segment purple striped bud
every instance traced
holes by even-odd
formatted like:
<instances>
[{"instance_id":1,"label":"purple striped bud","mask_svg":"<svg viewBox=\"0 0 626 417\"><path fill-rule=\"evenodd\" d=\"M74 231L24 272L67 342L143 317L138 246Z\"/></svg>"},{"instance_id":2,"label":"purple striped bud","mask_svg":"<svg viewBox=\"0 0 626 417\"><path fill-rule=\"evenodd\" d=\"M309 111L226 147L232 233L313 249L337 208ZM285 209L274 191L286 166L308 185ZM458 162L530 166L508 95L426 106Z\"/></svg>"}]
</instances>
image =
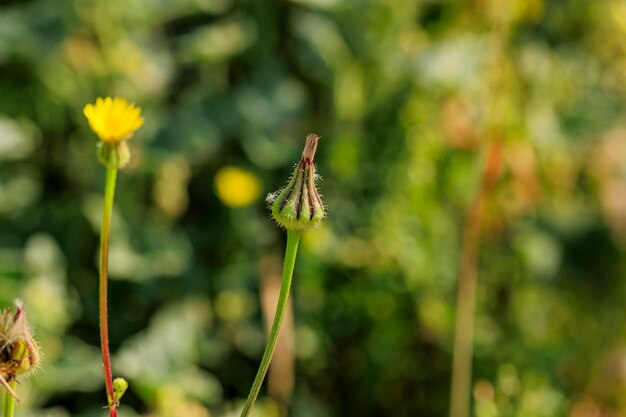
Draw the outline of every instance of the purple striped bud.
<instances>
[{"instance_id":1,"label":"purple striped bud","mask_svg":"<svg viewBox=\"0 0 626 417\"><path fill-rule=\"evenodd\" d=\"M271 207L272 214L278 223L288 230L305 230L316 227L320 224L325 215L325 208L315 183L317 179L314 163L314 157L319 139L316 134L309 134L306 139L306 143L300 160L286 187L268 196L267 200Z\"/></svg>"}]
</instances>

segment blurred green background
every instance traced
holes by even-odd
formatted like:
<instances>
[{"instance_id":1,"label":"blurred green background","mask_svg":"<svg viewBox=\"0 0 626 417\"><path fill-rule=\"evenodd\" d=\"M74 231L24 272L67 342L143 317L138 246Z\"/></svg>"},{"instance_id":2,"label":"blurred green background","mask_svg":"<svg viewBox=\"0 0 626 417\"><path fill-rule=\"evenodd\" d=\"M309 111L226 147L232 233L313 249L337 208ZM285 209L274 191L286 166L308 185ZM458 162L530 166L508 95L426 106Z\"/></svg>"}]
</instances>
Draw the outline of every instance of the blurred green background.
<instances>
[{"instance_id":1,"label":"blurred green background","mask_svg":"<svg viewBox=\"0 0 626 417\"><path fill-rule=\"evenodd\" d=\"M17 408L17 417L102 416L105 396L98 348L97 257L104 168L95 161L96 140L81 111L98 96L124 96L142 107L146 122L130 143L134 158L119 176L111 245L110 325L114 374L131 382L119 416L192 417L237 416L255 374L264 345L263 327L274 308L285 236L269 217L263 196L285 184L309 131L322 135L316 161L329 217L321 228L305 236L297 262L293 291L293 315L287 320L271 374L256 409L256 417L304 417L447 416L457 277L464 217L477 188L490 124L497 123L503 134L503 164L498 183L486 203L479 274L472 407L475 417L526 416L616 417L626 415L626 70L626 0L411 1L407 0L76 0L0 0L0 307L22 297L45 356L40 371L17 388L26 403ZM501 4L506 4L506 36L493 30ZM498 83L489 82L494 71L501 74Z\"/></svg>"}]
</instances>

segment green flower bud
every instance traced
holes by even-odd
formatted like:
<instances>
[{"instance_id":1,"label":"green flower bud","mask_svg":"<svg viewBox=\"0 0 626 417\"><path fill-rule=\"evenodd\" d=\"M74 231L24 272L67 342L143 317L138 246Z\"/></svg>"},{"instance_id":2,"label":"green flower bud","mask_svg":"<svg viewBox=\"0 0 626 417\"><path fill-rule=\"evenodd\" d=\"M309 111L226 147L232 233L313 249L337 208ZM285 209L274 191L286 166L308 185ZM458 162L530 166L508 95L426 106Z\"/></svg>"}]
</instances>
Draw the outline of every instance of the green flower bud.
<instances>
[{"instance_id":1,"label":"green flower bud","mask_svg":"<svg viewBox=\"0 0 626 417\"><path fill-rule=\"evenodd\" d=\"M118 407L121 399L127 390L129 385L127 381L123 378L118 377L113 380L113 393L114 397L110 406Z\"/></svg>"},{"instance_id":2,"label":"green flower bud","mask_svg":"<svg viewBox=\"0 0 626 417\"><path fill-rule=\"evenodd\" d=\"M127 165L130 160L131 155L130 150L126 141L116 142L110 142L100 141L97 146L98 152L97 150L98 159L102 164L109 168L117 169L122 168Z\"/></svg>"},{"instance_id":3,"label":"green flower bud","mask_svg":"<svg viewBox=\"0 0 626 417\"><path fill-rule=\"evenodd\" d=\"M276 221L286 229L302 231L316 227L320 224L325 215L324 205L315 184L317 177L313 163L319 137L315 134L309 134L306 139L306 143L300 160L286 187L275 193L268 195L267 200L271 207L272 214Z\"/></svg>"}]
</instances>

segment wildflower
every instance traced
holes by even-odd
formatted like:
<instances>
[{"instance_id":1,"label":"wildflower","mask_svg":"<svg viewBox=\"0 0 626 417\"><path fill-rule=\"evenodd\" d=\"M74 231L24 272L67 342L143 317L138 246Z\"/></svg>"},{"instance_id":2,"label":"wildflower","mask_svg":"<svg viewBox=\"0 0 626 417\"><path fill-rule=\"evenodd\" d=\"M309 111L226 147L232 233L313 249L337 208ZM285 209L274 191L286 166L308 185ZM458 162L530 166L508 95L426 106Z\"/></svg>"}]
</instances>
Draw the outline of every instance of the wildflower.
<instances>
[{"instance_id":1,"label":"wildflower","mask_svg":"<svg viewBox=\"0 0 626 417\"><path fill-rule=\"evenodd\" d=\"M143 125L144 120L141 116L141 109L123 98L119 97L113 98L108 97L104 99L98 98L95 104L87 104L83 111L89 123L91 128L99 137L103 142L118 142L130 139L133 133Z\"/></svg>"},{"instance_id":2,"label":"wildflower","mask_svg":"<svg viewBox=\"0 0 626 417\"><path fill-rule=\"evenodd\" d=\"M122 396L128 387L128 383L120 378L113 380L109 346L108 316L107 293L108 275L109 241L116 181L118 169L124 167L130 160L130 152L127 143L135 131L143 125L144 120L141 116L141 109L123 98L118 97L114 98L97 99L95 104L87 104L83 111L91 128L98 136L100 140L98 147L98 159L106 168L105 185L104 189L102 225L100 237L99 298L100 339L102 354L102 360L107 398L107 405L110 417L117 417L117 407Z\"/></svg>"},{"instance_id":3,"label":"wildflower","mask_svg":"<svg viewBox=\"0 0 626 417\"><path fill-rule=\"evenodd\" d=\"M268 195L267 201L271 206L272 214L278 223L287 229L303 231L318 226L321 222L325 215L324 205L315 184L317 177L313 161L319 139L316 134L309 134L306 139L306 143L300 161L297 165L287 186L277 192Z\"/></svg>"},{"instance_id":4,"label":"wildflower","mask_svg":"<svg viewBox=\"0 0 626 417\"><path fill-rule=\"evenodd\" d=\"M5 309L0 316L0 384L17 400L17 396L12 388L17 377L24 376L32 372L39 364L40 360L40 356L37 344L34 340L29 328L26 315L20 302L16 302L16 311L12 316L9 308Z\"/></svg>"},{"instance_id":5,"label":"wildflower","mask_svg":"<svg viewBox=\"0 0 626 417\"><path fill-rule=\"evenodd\" d=\"M130 151L126 142L131 138L135 131L143 125L144 120L141 116L141 109L120 96L115 98L108 97L97 99L95 104L88 104L84 107L83 112L87 119L91 128L98 136L100 140L98 147L98 158L105 166L113 168L122 168L130 161Z\"/></svg>"},{"instance_id":6,"label":"wildflower","mask_svg":"<svg viewBox=\"0 0 626 417\"><path fill-rule=\"evenodd\" d=\"M235 167L228 166L219 170L215 177L215 184L216 192L220 200L229 207L242 207L250 204L259 196L261 187L260 182L256 176L249 172Z\"/></svg>"}]
</instances>

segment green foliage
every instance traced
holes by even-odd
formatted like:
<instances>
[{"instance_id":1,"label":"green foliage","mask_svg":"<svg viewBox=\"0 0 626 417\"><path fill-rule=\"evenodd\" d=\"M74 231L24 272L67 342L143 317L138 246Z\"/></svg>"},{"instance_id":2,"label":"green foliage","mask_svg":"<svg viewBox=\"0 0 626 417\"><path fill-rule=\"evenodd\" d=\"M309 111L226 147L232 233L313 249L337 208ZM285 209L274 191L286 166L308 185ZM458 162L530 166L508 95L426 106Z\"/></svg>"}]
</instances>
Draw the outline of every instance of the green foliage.
<instances>
[{"instance_id":1,"label":"green foliage","mask_svg":"<svg viewBox=\"0 0 626 417\"><path fill-rule=\"evenodd\" d=\"M253 379L264 347L263 325L276 304L265 300L284 246L284 233L272 223L261 196L242 207L231 207L217 197L216 173L233 165L255 176L265 193L282 186L300 152L305 135L313 130L322 137L316 159L328 218L320 228L303 236L293 287L294 323L282 330L294 340L293 355L276 353L274 361L288 376L269 375L271 398L262 393L257 416L280 416L291 388L290 417L443 416L447 413L460 239L466 210L475 191L492 107L504 132L503 169L492 197L487 202L479 273L473 407L476 417L620 415L626 412L624 300L626 296L626 132L624 128L626 7L621 0L511 0L509 33L501 60L505 89L489 94L494 0L467 2L376 0L292 0L288 1L218 0L8 0L0 3L0 308L22 297L44 354L40 372L16 388L25 402L15 410L18 417L102 416L104 390L98 345L97 260L104 169L96 161L96 140L82 114L82 107L99 96L122 95L142 107L146 123L129 144L133 157L119 178L113 217L110 266L110 327L114 374L130 381L119 416L207 417L237 415Z\"/></svg>"}]
</instances>

